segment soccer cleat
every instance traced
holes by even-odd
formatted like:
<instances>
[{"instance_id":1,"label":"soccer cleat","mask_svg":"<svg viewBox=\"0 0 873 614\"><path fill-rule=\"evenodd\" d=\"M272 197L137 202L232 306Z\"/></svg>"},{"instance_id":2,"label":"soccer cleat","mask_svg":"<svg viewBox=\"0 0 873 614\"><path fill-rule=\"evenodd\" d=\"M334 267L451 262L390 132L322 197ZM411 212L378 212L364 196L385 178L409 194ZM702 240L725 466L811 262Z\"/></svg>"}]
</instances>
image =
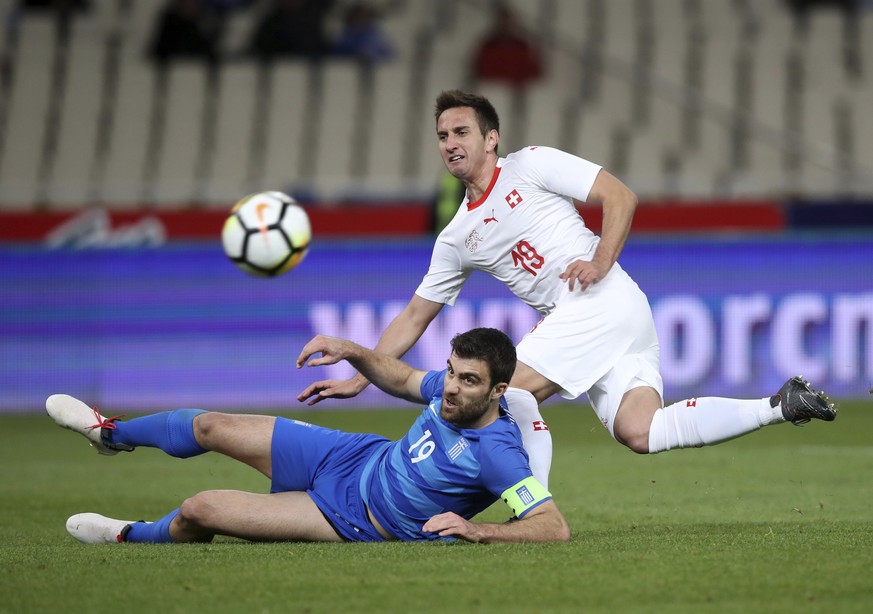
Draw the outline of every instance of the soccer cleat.
<instances>
[{"instance_id":1,"label":"soccer cleat","mask_svg":"<svg viewBox=\"0 0 873 614\"><path fill-rule=\"evenodd\" d=\"M814 390L807 381L803 380L801 375L790 379L785 383L778 393L770 398L771 408L780 405L784 419L796 425L802 425L813 419L831 421L835 419L837 411L834 405L823 392Z\"/></svg>"},{"instance_id":2,"label":"soccer cleat","mask_svg":"<svg viewBox=\"0 0 873 614\"><path fill-rule=\"evenodd\" d=\"M121 451L130 451L134 448L123 444L113 445L107 442L103 435L106 430L114 430L116 427L114 423L120 416L105 418L95 409L90 408L86 404L71 396L63 394L50 395L46 401L46 412L61 426L81 434L87 438L92 446L102 455L114 455Z\"/></svg>"},{"instance_id":3,"label":"soccer cleat","mask_svg":"<svg viewBox=\"0 0 873 614\"><path fill-rule=\"evenodd\" d=\"M94 513L82 513L71 516L67 521L66 528L69 534L80 542L88 544L106 544L123 543L126 528L135 521L116 520Z\"/></svg>"}]
</instances>

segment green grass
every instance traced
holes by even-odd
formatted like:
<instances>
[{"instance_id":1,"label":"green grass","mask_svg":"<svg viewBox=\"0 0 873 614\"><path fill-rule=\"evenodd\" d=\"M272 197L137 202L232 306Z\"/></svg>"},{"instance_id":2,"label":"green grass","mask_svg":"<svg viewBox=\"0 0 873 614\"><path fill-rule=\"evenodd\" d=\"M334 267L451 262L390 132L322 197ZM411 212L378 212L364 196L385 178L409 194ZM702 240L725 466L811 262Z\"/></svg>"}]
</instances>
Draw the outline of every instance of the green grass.
<instances>
[{"instance_id":1,"label":"green grass","mask_svg":"<svg viewBox=\"0 0 873 614\"><path fill-rule=\"evenodd\" d=\"M83 546L67 535L63 523L74 512L95 511L118 517L155 519L198 490L229 487L264 492L269 483L255 471L214 454L183 461L147 449L111 458L97 456L78 436L57 427L45 416L9 416L0 420L0 612L110 611L204 612L471 612L868 612L873 599L873 403L843 403L836 423L770 427L720 446L639 457L612 441L587 408L559 406L545 410L556 443L551 489L574 532L570 543L557 545L388 544L254 544L222 538L209 545ZM294 413L295 417L338 428L400 436L415 416L411 411ZM501 522L508 513L497 504L480 517Z\"/></svg>"}]
</instances>

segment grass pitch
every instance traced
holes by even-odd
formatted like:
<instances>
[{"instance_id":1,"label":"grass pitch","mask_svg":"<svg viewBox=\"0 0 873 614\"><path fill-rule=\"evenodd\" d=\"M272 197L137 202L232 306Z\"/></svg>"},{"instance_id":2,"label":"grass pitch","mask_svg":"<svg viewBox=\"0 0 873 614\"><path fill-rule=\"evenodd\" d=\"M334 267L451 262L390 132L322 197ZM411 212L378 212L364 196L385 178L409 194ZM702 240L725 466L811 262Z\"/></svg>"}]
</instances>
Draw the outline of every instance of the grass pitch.
<instances>
[{"instance_id":1,"label":"grass pitch","mask_svg":"<svg viewBox=\"0 0 873 614\"><path fill-rule=\"evenodd\" d=\"M214 454L182 461L148 449L107 459L94 453L79 436L57 427L45 416L0 417L0 612L201 612L611 612L868 612L873 601L873 403L843 403L836 423L770 427L720 446L639 457L611 440L587 407L553 406L545 410L555 443L551 490L574 531L571 543L555 545L387 544L254 544L222 538L209 545L83 546L67 535L63 523L73 512L94 511L121 518L156 519L199 490L226 487L265 492L269 482L249 468ZM367 412L331 411L293 413L294 417L331 427L401 436L416 415L412 410ZM482 520L505 521L507 511L498 503L480 516Z\"/></svg>"}]
</instances>

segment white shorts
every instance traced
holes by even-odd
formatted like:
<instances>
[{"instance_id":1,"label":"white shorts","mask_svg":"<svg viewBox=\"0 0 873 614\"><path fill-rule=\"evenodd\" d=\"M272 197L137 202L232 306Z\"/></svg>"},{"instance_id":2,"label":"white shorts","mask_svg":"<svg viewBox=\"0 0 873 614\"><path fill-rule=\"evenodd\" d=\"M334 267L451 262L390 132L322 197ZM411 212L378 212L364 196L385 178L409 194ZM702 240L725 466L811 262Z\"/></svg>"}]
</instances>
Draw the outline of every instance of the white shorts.
<instances>
[{"instance_id":1,"label":"white shorts","mask_svg":"<svg viewBox=\"0 0 873 614\"><path fill-rule=\"evenodd\" d=\"M560 395L571 400L586 392L601 422L614 435L614 418L624 393L636 387L647 386L654 388L663 400L663 383L659 372L660 364L659 346L651 309L643 292L619 265L615 264L605 279L582 292L566 290L554 310L539 323L517 346L518 360L561 387Z\"/></svg>"}]
</instances>

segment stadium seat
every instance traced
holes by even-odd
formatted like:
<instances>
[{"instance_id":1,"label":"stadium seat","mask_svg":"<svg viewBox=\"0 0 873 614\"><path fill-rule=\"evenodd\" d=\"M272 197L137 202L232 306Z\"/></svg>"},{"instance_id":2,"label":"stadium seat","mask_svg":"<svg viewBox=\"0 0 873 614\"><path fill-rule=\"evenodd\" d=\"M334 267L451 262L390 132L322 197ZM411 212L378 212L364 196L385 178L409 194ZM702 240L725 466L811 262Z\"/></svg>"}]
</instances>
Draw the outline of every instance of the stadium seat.
<instances>
[{"instance_id":1,"label":"stadium seat","mask_svg":"<svg viewBox=\"0 0 873 614\"><path fill-rule=\"evenodd\" d=\"M626 73L621 75L609 74L602 79L602 93L600 98L597 102L597 109L601 121L605 122L606 128L611 129L618 127L623 128L630 126L633 120L632 99L635 94L634 85ZM582 115L587 115L589 110L587 106Z\"/></svg>"},{"instance_id":2,"label":"stadium seat","mask_svg":"<svg viewBox=\"0 0 873 614\"><path fill-rule=\"evenodd\" d=\"M610 59L618 61L626 65L635 59L637 30L638 24L636 0L609 0L604 2L605 14L605 30L603 51L608 55Z\"/></svg>"},{"instance_id":3,"label":"stadium seat","mask_svg":"<svg viewBox=\"0 0 873 614\"><path fill-rule=\"evenodd\" d=\"M606 166L610 166L610 158L612 150L612 125L609 118L601 107L585 106L578 111L576 119L578 127L575 136L575 146L572 151L578 155L593 162Z\"/></svg>"},{"instance_id":4,"label":"stadium seat","mask_svg":"<svg viewBox=\"0 0 873 614\"><path fill-rule=\"evenodd\" d=\"M785 75L787 58L791 42L793 25L788 14L783 11L769 13L760 19L759 31L755 40L755 60L752 67L753 73L752 110L756 121L774 129L781 129L788 100Z\"/></svg>"},{"instance_id":5,"label":"stadium seat","mask_svg":"<svg viewBox=\"0 0 873 614\"><path fill-rule=\"evenodd\" d=\"M157 18L165 4L161 2L130 2L118 4L121 9L113 22L122 38L117 60L119 64L117 90L111 106L111 132L105 157L97 162L94 173L95 179L93 203L119 209L138 209L146 202L147 190L145 174L149 147L153 141L153 130L151 124L153 117L156 83L154 68L147 58L147 47Z\"/></svg>"},{"instance_id":6,"label":"stadium seat","mask_svg":"<svg viewBox=\"0 0 873 614\"><path fill-rule=\"evenodd\" d=\"M682 125L687 113L681 102L681 97L669 98L655 94L652 98L651 120L648 127L653 137L660 145L660 152L661 158L666 151L681 151ZM654 165L661 171L663 158Z\"/></svg>"},{"instance_id":7,"label":"stadium seat","mask_svg":"<svg viewBox=\"0 0 873 614\"><path fill-rule=\"evenodd\" d=\"M411 146L410 139L409 121L417 128L421 123L427 123L427 117L411 117L409 104L412 72L408 63L394 63L378 67L374 74L372 106L373 113L365 151L363 156L367 165L367 191L375 195L390 192L390 186L404 186L409 182L403 171L403 162Z\"/></svg>"},{"instance_id":8,"label":"stadium seat","mask_svg":"<svg viewBox=\"0 0 873 614\"><path fill-rule=\"evenodd\" d=\"M684 0L659 0L653 14L656 37L652 69L658 78L668 83L679 85L685 83L685 71L688 51L687 47L689 28L688 20L685 14Z\"/></svg>"},{"instance_id":9,"label":"stadium seat","mask_svg":"<svg viewBox=\"0 0 873 614\"><path fill-rule=\"evenodd\" d=\"M693 193L699 195L702 190L711 194L731 176L732 170L730 166L731 144L731 125L725 122L725 118L705 114L701 126L699 147L687 149L682 152L683 185L696 185Z\"/></svg>"},{"instance_id":10,"label":"stadium seat","mask_svg":"<svg viewBox=\"0 0 873 614\"><path fill-rule=\"evenodd\" d=\"M406 64L413 56L416 39L423 21L429 21L425 19L434 8L428 0L407 0L406 2L398 3L386 10L381 20L382 26L386 35L394 47L396 54L395 62Z\"/></svg>"},{"instance_id":11,"label":"stadium seat","mask_svg":"<svg viewBox=\"0 0 873 614\"><path fill-rule=\"evenodd\" d=\"M869 119L870 111L873 107L873 75L869 74L865 76L864 86L859 88L856 95L851 102L852 113L854 121L852 134L854 138L855 159L857 178L852 187L852 192L857 196L867 195L868 199L873 192L873 123ZM870 70L873 71L873 62L870 62Z\"/></svg>"},{"instance_id":12,"label":"stadium seat","mask_svg":"<svg viewBox=\"0 0 873 614\"><path fill-rule=\"evenodd\" d=\"M823 155L835 163L835 156L837 148L835 125L835 105L838 98L845 96L849 87L844 68L842 51L843 15L835 11L820 11L812 14L808 34L802 51L805 73L804 88L802 92L801 123L804 128L803 136L809 147L821 150Z\"/></svg>"},{"instance_id":13,"label":"stadium seat","mask_svg":"<svg viewBox=\"0 0 873 614\"><path fill-rule=\"evenodd\" d=\"M545 145L557 147L562 137L561 133L568 100L569 93L555 87L536 86L529 91L527 97L527 120L517 128L519 141L523 146L538 145Z\"/></svg>"},{"instance_id":14,"label":"stadium seat","mask_svg":"<svg viewBox=\"0 0 873 614\"><path fill-rule=\"evenodd\" d=\"M360 111L364 108L363 93L361 86L361 66L355 61L335 60L322 65L321 88L317 115L311 118L317 130L310 152L315 162L311 176L318 184L323 195L331 200L343 195L353 182L353 164L361 149L360 131L361 119Z\"/></svg>"},{"instance_id":15,"label":"stadium seat","mask_svg":"<svg viewBox=\"0 0 873 614\"><path fill-rule=\"evenodd\" d=\"M254 179L263 189L288 191L297 182L301 180L302 158L312 154L312 144L304 141L304 127L308 121L309 97L312 90L309 64L297 61L277 62L272 68L265 125L261 127L262 140L256 143L254 155L260 156L260 162L253 165Z\"/></svg>"},{"instance_id":16,"label":"stadium seat","mask_svg":"<svg viewBox=\"0 0 873 614\"><path fill-rule=\"evenodd\" d=\"M156 75L154 67L140 56L126 58L119 76L118 92L113 109L112 130L104 166L97 169L97 185L96 202L115 208L139 208L144 194L144 174L152 129L150 123L152 115Z\"/></svg>"},{"instance_id":17,"label":"stadium seat","mask_svg":"<svg viewBox=\"0 0 873 614\"><path fill-rule=\"evenodd\" d=\"M253 130L256 120L256 101L259 95L258 65L254 63L232 63L224 66L219 74L216 123L214 129L214 145L208 171L205 178L204 199L205 204L223 208L249 193L261 191L251 179L252 161L252 142Z\"/></svg>"},{"instance_id":18,"label":"stadium seat","mask_svg":"<svg viewBox=\"0 0 873 614\"><path fill-rule=\"evenodd\" d=\"M555 21L554 19L556 37L560 39L562 43L571 46L583 44L590 29L588 25L592 19L592 2L579 0L555 0Z\"/></svg>"},{"instance_id":19,"label":"stadium seat","mask_svg":"<svg viewBox=\"0 0 873 614\"><path fill-rule=\"evenodd\" d=\"M209 128L204 120L210 112L206 105L215 103L214 92L208 90L207 67L201 62L177 61L169 66L167 73L166 105L163 125L153 127L160 132L155 153L157 157L153 176L146 178L151 180L151 185L147 185L147 199L157 207L176 207L181 203L198 202L202 197L204 176L203 160L209 153L205 148L204 130Z\"/></svg>"},{"instance_id":20,"label":"stadium seat","mask_svg":"<svg viewBox=\"0 0 873 614\"><path fill-rule=\"evenodd\" d=\"M62 209L79 208L88 203L93 190L91 183L93 177L99 125L106 100L103 69L107 50L105 37L106 27L96 16L74 22L67 62L62 114L58 131L57 147L47 186L46 202L51 208Z\"/></svg>"},{"instance_id":21,"label":"stadium seat","mask_svg":"<svg viewBox=\"0 0 873 614\"><path fill-rule=\"evenodd\" d=\"M14 66L14 79L9 101L8 116L0 160L0 200L5 208L32 208L35 202L42 200L41 187L43 178L40 174L44 158L44 144L48 127L47 123L52 89L55 44L54 39L55 25L47 16L29 16L20 23L18 48Z\"/></svg>"},{"instance_id":22,"label":"stadium seat","mask_svg":"<svg viewBox=\"0 0 873 614\"><path fill-rule=\"evenodd\" d=\"M866 87L873 85L873 10L862 11L859 17L859 32L860 48L859 52L862 72L862 80Z\"/></svg>"},{"instance_id":23,"label":"stadium seat","mask_svg":"<svg viewBox=\"0 0 873 614\"><path fill-rule=\"evenodd\" d=\"M667 146L659 133L651 127L629 131L628 135L629 139L626 166L620 178L628 184L632 186L635 191L661 197L664 193L664 176L663 172L665 151Z\"/></svg>"}]
</instances>

